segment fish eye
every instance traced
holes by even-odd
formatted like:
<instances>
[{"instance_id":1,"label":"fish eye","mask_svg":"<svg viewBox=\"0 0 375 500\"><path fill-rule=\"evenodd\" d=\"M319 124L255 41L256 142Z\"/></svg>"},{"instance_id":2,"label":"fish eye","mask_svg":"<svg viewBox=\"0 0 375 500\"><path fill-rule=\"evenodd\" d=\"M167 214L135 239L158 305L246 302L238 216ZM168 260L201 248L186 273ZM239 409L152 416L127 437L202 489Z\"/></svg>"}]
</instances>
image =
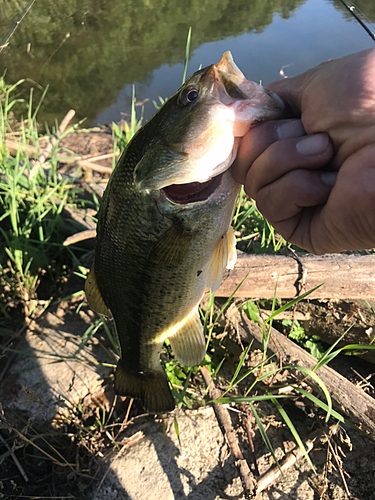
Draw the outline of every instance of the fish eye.
<instances>
[{"instance_id":1,"label":"fish eye","mask_svg":"<svg viewBox=\"0 0 375 500\"><path fill-rule=\"evenodd\" d=\"M190 86L192 87L187 87L182 93L181 98L184 105L188 104L192 102L198 98L199 94L199 88Z\"/></svg>"}]
</instances>

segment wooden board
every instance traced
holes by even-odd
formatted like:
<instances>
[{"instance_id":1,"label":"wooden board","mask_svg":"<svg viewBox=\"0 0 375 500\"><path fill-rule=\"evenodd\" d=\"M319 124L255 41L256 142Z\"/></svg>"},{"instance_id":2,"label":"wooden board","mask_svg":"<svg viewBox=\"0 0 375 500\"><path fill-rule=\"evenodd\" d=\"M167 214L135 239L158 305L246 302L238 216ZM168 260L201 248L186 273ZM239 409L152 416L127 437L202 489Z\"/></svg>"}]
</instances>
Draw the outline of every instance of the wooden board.
<instances>
[{"instance_id":1,"label":"wooden board","mask_svg":"<svg viewBox=\"0 0 375 500\"><path fill-rule=\"evenodd\" d=\"M309 254L271 255L267 254L246 254L238 251L238 259L234 269L226 272L221 286L214 294L218 297L229 297L242 280L247 277L235 296L244 297L273 298L276 286L277 286L277 298L293 298L319 285L325 284L308 297L313 298L362 299L375 299L375 255L345 254L331 254L323 256L316 256Z\"/></svg>"}]
</instances>

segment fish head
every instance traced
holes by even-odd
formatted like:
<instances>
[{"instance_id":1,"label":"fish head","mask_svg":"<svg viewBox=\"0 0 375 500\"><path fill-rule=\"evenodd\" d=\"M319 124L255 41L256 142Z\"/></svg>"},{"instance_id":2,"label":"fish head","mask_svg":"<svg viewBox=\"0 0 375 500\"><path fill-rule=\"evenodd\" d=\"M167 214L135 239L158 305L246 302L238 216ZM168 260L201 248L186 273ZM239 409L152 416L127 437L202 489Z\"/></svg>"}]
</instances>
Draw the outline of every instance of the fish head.
<instances>
[{"instance_id":1,"label":"fish head","mask_svg":"<svg viewBox=\"0 0 375 500\"><path fill-rule=\"evenodd\" d=\"M240 139L253 126L262 121L281 118L285 112L285 105L277 95L258 84L246 78L234 62L230 51L224 53L219 63L211 65L194 73L185 83L163 106L149 123L154 120L153 137L148 144L141 159L134 170L134 180L136 188L140 190L157 190L173 184L203 183L222 173L229 168L235 159Z\"/></svg>"}]
</instances>

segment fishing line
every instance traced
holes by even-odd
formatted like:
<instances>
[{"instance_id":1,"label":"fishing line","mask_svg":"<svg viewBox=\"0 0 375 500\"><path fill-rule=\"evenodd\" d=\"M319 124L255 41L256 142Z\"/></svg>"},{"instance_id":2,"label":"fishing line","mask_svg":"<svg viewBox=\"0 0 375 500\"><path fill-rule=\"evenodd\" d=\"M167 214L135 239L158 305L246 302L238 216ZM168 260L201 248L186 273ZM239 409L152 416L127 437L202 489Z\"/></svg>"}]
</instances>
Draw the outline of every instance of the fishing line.
<instances>
[{"instance_id":1,"label":"fishing line","mask_svg":"<svg viewBox=\"0 0 375 500\"><path fill-rule=\"evenodd\" d=\"M29 2L12 25L10 29L8 31L3 39L1 40L0 45L0 53L6 45L9 40L20 24L31 8L35 1L36 0L30 0Z\"/></svg>"},{"instance_id":2,"label":"fishing line","mask_svg":"<svg viewBox=\"0 0 375 500\"><path fill-rule=\"evenodd\" d=\"M372 39L374 42L375 40L375 33L373 33L370 29L355 12L356 7L353 5L348 5L345 0L340 0L341 2L350 13L369 35Z\"/></svg>"}]
</instances>

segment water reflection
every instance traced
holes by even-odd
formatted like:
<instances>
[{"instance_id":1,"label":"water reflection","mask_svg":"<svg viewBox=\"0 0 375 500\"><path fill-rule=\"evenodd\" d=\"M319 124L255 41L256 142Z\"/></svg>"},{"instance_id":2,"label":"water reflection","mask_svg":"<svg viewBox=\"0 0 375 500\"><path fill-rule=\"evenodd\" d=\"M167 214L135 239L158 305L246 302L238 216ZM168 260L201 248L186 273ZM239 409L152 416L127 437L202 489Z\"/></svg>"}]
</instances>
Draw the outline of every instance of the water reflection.
<instances>
[{"instance_id":1,"label":"water reflection","mask_svg":"<svg viewBox=\"0 0 375 500\"><path fill-rule=\"evenodd\" d=\"M305 0L252 0L241 0L234 3L230 0L195 0L188 2L165 0L115 0L99 3L94 0L65 2L63 8L46 0L38 0L10 41L10 45L1 53L0 74L7 69L7 81L14 82L21 78L30 78L43 86L51 84L44 107L51 117L60 117L71 107L77 109L78 118L88 117L90 122L102 111L115 102L119 91L127 84L134 82L149 83L153 70L163 65L172 65L182 60L188 29L191 25L193 32L192 49L206 43L237 36L246 32L259 33L272 22L274 13L278 12L283 18L287 18ZM5 33L18 13L18 3L3 2L0 24L0 33Z\"/></svg>"},{"instance_id":2,"label":"water reflection","mask_svg":"<svg viewBox=\"0 0 375 500\"><path fill-rule=\"evenodd\" d=\"M182 64L188 27L192 27L192 55L189 67L189 74L202 66L218 61L225 50L231 50L238 65L248 78L267 83L280 77L279 70L284 65L290 65L285 72L290 75L297 74L326 59L337 57L372 46L373 42L338 0L236 0L193 0L187 3L176 0L116 0L100 2L93 0L64 2L64 6L45 0L38 0L10 41L9 46L0 53L0 76L6 69L8 82L14 82L21 78L28 78L43 86L50 85L43 108L45 114L41 118L52 123L56 118L60 120L71 107L76 109L78 118L88 117L86 125L120 120L122 112L128 110L132 83L137 82L137 95L139 99L150 98L145 108L146 117L151 116L155 110L150 100L171 95L181 83ZM1 3L0 38L6 32L19 12L19 5L14 0ZM373 0L357 0L356 4L370 19L375 20L375 5Z\"/></svg>"},{"instance_id":3,"label":"water reflection","mask_svg":"<svg viewBox=\"0 0 375 500\"><path fill-rule=\"evenodd\" d=\"M371 23L375 23L375 4L373 0L356 0L354 1L346 0L347 6L354 6L354 10L359 17L365 22ZM337 9L344 12L344 16L348 19L352 19L353 16L351 14L346 8L340 0L329 0L334 4Z\"/></svg>"}]
</instances>

